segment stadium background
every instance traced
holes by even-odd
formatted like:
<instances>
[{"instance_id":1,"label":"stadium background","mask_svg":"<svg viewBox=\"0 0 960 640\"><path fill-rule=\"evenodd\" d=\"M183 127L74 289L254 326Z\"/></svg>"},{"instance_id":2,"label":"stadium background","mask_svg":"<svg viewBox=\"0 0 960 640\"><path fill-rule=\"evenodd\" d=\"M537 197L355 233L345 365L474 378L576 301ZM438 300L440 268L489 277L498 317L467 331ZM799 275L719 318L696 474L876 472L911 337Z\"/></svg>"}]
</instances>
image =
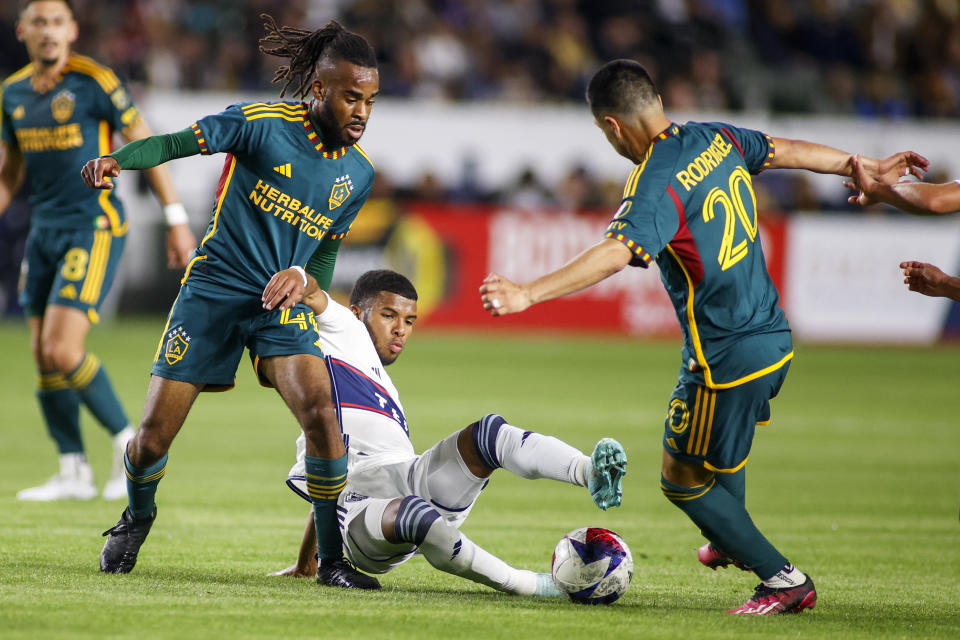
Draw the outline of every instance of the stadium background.
<instances>
[{"instance_id":1,"label":"stadium background","mask_svg":"<svg viewBox=\"0 0 960 640\"><path fill-rule=\"evenodd\" d=\"M114 523L121 505L101 500L40 505L15 501L16 491L43 481L53 469L54 455L36 407L28 334L12 296L28 214L22 202L0 219L0 266L6 322L0 322L0 631L3 638L264 637L410 638L640 637L651 638L956 638L960 623L956 346L818 345L815 341L932 341L941 336L955 308L904 290L896 263L914 257L960 271L958 216L928 221L888 211L863 212L849 208L839 179L772 171L757 178L766 252L799 341L788 384L774 403L774 424L758 432L749 464L749 506L760 527L816 578L820 601L810 614L760 622L719 615L756 586L750 574L707 571L693 559L702 536L656 489L665 400L676 379L678 341L620 337L676 331L655 274L635 268L578 297L549 304L529 321L561 332L497 332L514 320L484 318L475 295L480 276L492 267L519 277L538 275L599 237L630 169L593 125L580 95L595 65L614 56L636 57L653 69L674 119L722 119L876 155L910 147L931 157L934 181L960 176L953 143L960 101L960 21L956 2L733 0L675 2L449 1L122 2L75 0L82 36L77 48L124 73L155 131L176 130L237 100L276 95L271 63L255 52L262 10L287 23L315 27L333 15L370 37L381 57L384 92L363 142L378 168L377 190L337 263L337 285L346 288L358 272L384 262L413 275L433 309L391 375L400 389L417 451L490 410L589 450L600 436L615 435L631 456L623 508L600 512L570 487L498 474L463 530L512 565L544 570L557 537L578 525L606 526L624 535L634 552L637 574L621 602L604 609L504 596L436 571L419 558L386 577L380 594L355 594L263 576L290 563L303 528L304 506L283 484L298 429L271 391L259 387L247 365L239 367L237 390L198 401L177 441L158 499L162 513L131 577L104 576L95 569L104 527ZM132 222L121 285L111 303L122 316L91 331L89 347L108 364L117 392L133 418L142 405L149 361L180 274L162 267L163 226L157 204L132 174L120 182ZM197 233L205 228L221 163L215 158L188 158L170 164ZM0 3L0 75L22 66L25 53L12 36L13 1ZM108 436L84 414L84 432L98 484L107 477L110 461Z\"/></svg>"},{"instance_id":2,"label":"stadium background","mask_svg":"<svg viewBox=\"0 0 960 640\"><path fill-rule=\"evenodd\" d=\"M551 327L661 335L676 332L673 314L654 274L631 269L592 290L492 326L476 303L475 288L489 269L525 280L553 268L596 240L617 203L629 165L607 147L583 103L584 83L601 60L629 56L645 63L661 87L667 111L676 121L726 119L783 136L809 139L877 156L912 147L931 158L935 182L960 174L953 143L954 121L960 110L960 11L956 2L926 0L870 1L818 0L814 2L731 0L588 1L339 1L251 2L156 0L99 2L77 1L81 37L75 48L114 68L127 79L150 125L159 132L176 130L235 101L277 94L270 82L276 62L256 52L263 10L290 24L317 25L334 16L372 40L380 58L382 93L363 144L378 167L375 191L342 251L333 287L345 290L363 269L386 264L410 274L423 293L426 327ZM796 172L769 172L756 180L766 255L798 338L808 340L928 343L960 330L958 305L909 294L900 283L897 262L921 258L952 272L960 268L960 222L852 210L839 179ZM121 276L106 311L162 312L176 291L177 275L161 268L163 236L159 210L142 179L132 175L120 183L133 223ZM196 232L205 230L220 162L199 156L170 164ZM29 213L21 199L0 221L0 310L18 315L14 289ZM4 3L0 71L4 76L25 63L25 52L12 36L15 3Z\"/></svg>"}]
</instances>

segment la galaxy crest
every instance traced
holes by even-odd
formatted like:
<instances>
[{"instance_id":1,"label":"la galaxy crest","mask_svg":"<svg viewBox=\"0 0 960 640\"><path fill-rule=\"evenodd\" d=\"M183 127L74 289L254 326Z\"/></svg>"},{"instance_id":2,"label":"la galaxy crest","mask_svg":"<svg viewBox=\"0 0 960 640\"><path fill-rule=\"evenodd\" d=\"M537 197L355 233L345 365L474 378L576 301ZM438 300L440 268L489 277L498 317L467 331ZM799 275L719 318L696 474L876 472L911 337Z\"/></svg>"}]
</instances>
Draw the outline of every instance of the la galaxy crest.
<instances>
[{"instance_id":1,"label":"la galaxy crest","mask_svg":"<svg viewBox=\"0 0 960 640\"><path fill-rule=\"evenodd\" d=\"M183 359L189 347L191 339L188 333L184 330L182 326L179 326L167 333L164 349L164 356L167 364L172 366Z\"/></svg>"},{"instance_id":2,"label":"la galaxy crest","mask_svg":"<svg viewBox=\"0 0 960 640\"><path fill-rule=\"evenodd\" d=\"M337 178L333 184L329 198L329 206L330 210L337 208L343 204L349 197L354 188L349 173Z\"/></svg>"},{"instance_id":3,"label":"la galaxy crest","mask_svg":"<svg viewBox=\"0 0 960 640\"><path fill-rule=\"evenodd\" d=\"M71 91L64 89L55 96L51 102L51 108L52 114L55 120L60 123L64 123L68 121L73 114L75 105L75 96Z\"/></svg>"}]
</instances>

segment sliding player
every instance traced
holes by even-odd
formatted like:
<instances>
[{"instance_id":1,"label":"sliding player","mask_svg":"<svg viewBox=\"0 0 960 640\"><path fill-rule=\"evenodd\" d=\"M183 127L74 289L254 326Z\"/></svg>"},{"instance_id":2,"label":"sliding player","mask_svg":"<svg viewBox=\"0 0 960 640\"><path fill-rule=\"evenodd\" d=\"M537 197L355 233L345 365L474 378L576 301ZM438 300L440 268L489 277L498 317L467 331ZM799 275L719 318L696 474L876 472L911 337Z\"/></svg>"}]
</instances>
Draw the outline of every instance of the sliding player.
<instances>
[{"instance_id":1,"label":"sliding player","mask_svg":"<svg viewBox=\"0 0 960 640\"><path fill-rule=\"evenodd\" d=\"M595 503L603 509L619 505L627 455L615 440L601 439L590 458L558 439L514 427L493 413L444 439L419 456L414 453L398 393L385 369L398 358L413 330L417 314L417 293L410 281L396 272L383 270L364 273L355 284L348 309L331 300L322 290L304 299L316 312L319 333L331 372L340 419L349 447L350 472L338 506L346 554L361 570L385 574L419 552L436 568L512 594L560 596L549 575L513 568L466 537L459 530L494 470L500 467L524 478L547 478L589 488ZM315 575L313 529L308 522L296 564L276 574L306 577ZM298 458L286 481L292 490L309 501L309 476L304 469L304 438L298 440Z\"/></svg>"}]
</instances>

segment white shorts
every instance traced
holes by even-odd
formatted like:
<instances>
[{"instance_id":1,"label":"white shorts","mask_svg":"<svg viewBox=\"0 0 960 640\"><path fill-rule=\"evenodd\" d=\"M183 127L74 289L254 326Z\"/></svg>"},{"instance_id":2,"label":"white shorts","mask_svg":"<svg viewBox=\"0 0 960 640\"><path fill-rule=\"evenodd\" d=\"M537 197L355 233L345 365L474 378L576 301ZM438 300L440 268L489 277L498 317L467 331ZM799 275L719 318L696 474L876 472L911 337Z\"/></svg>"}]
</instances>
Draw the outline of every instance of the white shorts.
<instances>
[{"instance_id":1,"label":"white shorts","mask_svg":"<svg viewBox=\"0 0 960 640\"><path fill-rule=\"evenodd\" d=\"M345 555L362 571L378 574L388 572L417 553L417 548L411 544L392 544L384 539L381 523L384 511L392 500L412 495L418 496L436 508L447 523L458 528L466 518L489 479L475 477L457 451L458 430L420 455L401 462L382 464L375 459L366 459L362 456L352 457L346 485L338 500L338 517L343 538ZM294 492L309 501L306 491L302 455L288 476L287 484Z\"/></svg>"}]
</instances>

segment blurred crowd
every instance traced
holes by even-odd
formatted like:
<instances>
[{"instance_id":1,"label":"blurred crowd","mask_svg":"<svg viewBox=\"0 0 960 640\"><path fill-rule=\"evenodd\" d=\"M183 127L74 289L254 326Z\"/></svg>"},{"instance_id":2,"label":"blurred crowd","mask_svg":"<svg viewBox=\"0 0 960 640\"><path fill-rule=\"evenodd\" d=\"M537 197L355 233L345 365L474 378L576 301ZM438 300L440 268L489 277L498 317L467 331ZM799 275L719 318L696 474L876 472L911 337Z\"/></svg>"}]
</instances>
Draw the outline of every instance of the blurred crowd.
<instances>
[{"instance_id":1,"label":"blurred crowd","mask_svg":"<svg viewBox=\"0 0 960 640\"><path fill-rule=\"evenodd\" d=\"M955 117L960 115L960 4L955 0L247 0L74 0L82 31L78 49L104 62L132 81L151 87L224 90L262 90L268 85L277 61L261 56L253 45L263 32L258 14L268 11L284 24L317 27L333 16L370 39L380 55L384 95L448 100L547 101L581 101L586 80L600 62L622 56L645 63L661 86L668 109L684 109L846 114L892 117ZM25 60L22 48L5 34L0 43L0 72L8 73ZM16 16L15 0L2 3L3 33L9 35Z\"/></svg>"},{"instance_id":2,"label":"blurred crowd","mask_svg":"<svg viewBox=\"0 0 960 640\"><path fill-rule=\"evenodd\" d=\"M960 116L960 2L956 0L246 0L73 0L81 30L77 49L116 69L138 91L152 88L254 92L275 91L269 83L280 60L259 54L255 44L263 32L260 13L270 13L282 24L317 27L333 17L372 41L380 58L382 95L426 100L531 103L582 102L586 81L601 62L622 56L642 61L658 83L669 111L803 113L892 118L950 118ZM523 205L560 205L572 208L607 207L620 191L600 182L585 166L574 166L559 185L543 185L532 169L496 192L485 191L465 177L462 184L443 184L426 172L418 183L394 191L397 198L497 201ZM770 210L842 208L845 202L819 203L805 176L767 176L758 181L761 200L768 198ZM0 11L0 75L6 75L27 61L22 47L12 36L17 2L10 0ZM390 188L388 176L383 176L384 193Z\"/></svg>"}]
</instances>

